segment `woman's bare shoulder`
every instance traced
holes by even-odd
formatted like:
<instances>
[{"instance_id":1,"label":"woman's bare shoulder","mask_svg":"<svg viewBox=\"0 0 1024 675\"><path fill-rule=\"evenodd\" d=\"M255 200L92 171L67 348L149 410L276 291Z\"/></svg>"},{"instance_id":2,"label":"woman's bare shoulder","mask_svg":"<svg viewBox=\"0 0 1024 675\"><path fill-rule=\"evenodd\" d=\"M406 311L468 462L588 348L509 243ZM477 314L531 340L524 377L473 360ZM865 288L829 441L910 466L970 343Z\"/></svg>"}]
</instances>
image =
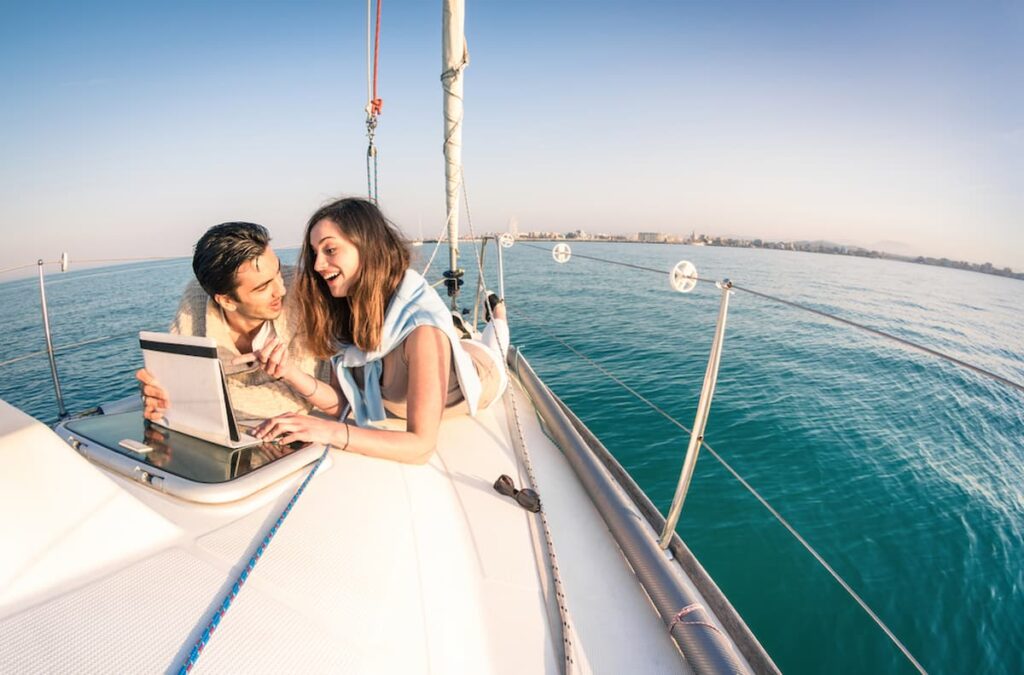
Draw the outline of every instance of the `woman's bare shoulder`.
<instances>
[{"instance_id":1,"label":"woman's bare shoulder","mask_svg":"<svg viewBox=\"0 0 1024 675\"><path fill-rule=\"evenodd\" d=\"M432 325L422 325L413 329L405 339L405 342L410 345L420 343L447 345L448 337L442 329Z\"/></svg>"},{"instance_id":2,"label":"woman's bare shoulder","mask_svg":"<svg viewBox=\"0 0 1024 675\"><path fill-rule=\"evenodd\" d=\"M403 350L407 359L412 359L423 357L443 358L449 356L451 349L448 337L443 330L435 326L429 325L423 325L416 328L404 339Z\"/></svg>"}]
</instances>

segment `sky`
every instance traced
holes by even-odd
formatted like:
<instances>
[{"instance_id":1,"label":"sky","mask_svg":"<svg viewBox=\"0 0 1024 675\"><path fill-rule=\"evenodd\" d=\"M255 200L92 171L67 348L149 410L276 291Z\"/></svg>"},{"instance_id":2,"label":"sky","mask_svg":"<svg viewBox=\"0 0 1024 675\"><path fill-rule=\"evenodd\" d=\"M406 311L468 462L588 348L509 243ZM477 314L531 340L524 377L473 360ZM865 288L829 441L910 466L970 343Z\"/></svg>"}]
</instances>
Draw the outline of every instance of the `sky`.
<instances>
[{"instance_id":1,"label":"sky","mask_svg":"<svg viewBox=\"0 0 1024 675\"><path fill-rule=\"evenodd\" d=\"M503 231L513 219L521 230L698 233L777 240L820 239L910 254L953 258L1024 270L1024 4L1018 0L965 2L841 1L724 2L557 0L468 0L466 27L470 56L465 82L464 173L474 231ZM267 224L279 247L297 245L308 215L331 197L366 194L366 4L361 2L233 1L27 3L0 0L0 271L69 253L72 260L187 255L207 227L230 219ZM381 206L411 237L438 235L444 223L439 0L386 0L383 7L379 86L384 105L377 136Z\"/></svg>"}]
</instances>

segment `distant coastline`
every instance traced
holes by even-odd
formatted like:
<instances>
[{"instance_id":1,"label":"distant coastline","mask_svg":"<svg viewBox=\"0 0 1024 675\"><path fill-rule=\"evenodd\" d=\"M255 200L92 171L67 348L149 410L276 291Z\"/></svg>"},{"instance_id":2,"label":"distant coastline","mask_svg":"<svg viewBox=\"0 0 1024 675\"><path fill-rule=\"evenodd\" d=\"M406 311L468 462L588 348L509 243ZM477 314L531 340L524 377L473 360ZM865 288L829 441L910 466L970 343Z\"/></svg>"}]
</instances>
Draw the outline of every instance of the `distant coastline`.
<instances>
[{"instance_id":1,"label":"distant coastline","mask_svg":"<svg viewBox=\"0 0 1024 675\"><path fill-rule=\"evenodd\" d=\"M785 250L892 260L971 271L986 274L1024 280L1024 272L1016 272L1008 267L999 268L988 262L979 264L961 260L896 254L855 246L849 246L826 241L770 241L759 239L740 239L725 237L714 237L694 233L687 237L651 232L641 232L630 235L587 234L581 231L566 233L544 232L518 233L517 238L528 241L587 241L660 244L682 244L698 246L712 246ZM436 243L435 238L422 243Z\"/></svg>"}]
</instances>

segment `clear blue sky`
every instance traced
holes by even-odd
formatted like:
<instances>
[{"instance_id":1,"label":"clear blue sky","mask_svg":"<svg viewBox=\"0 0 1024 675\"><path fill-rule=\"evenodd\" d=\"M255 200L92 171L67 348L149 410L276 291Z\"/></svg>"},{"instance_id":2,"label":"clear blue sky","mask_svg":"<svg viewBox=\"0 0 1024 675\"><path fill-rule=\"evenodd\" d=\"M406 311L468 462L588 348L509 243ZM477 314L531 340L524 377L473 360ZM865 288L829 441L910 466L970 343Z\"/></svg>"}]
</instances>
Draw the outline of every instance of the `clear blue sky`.
<instances>
[{"instance_id":1,"label":"clear blue sky","mask_svg":"<svg viewBox=\"0 0 1024 675\"><path fill-rule=\"evenodd\" d=\"M773 239L826 239L1024 269L1024 2L637 2L469 0L466 17L471 61L466 77L465 170L475 228L499 231L514 217L522 230L702 232ZM267 224L281 245L296 244L307 216L330 196L365 193L365 2L18 3L7 1L0 14L0 269L70 252L73 258L187 254L208 225L243 218ZM380 90L385 103L379 134L382 206L411 235L436 235L443 222L440 89L440 1L384 1Z\"/></svg>"}]
</instances>

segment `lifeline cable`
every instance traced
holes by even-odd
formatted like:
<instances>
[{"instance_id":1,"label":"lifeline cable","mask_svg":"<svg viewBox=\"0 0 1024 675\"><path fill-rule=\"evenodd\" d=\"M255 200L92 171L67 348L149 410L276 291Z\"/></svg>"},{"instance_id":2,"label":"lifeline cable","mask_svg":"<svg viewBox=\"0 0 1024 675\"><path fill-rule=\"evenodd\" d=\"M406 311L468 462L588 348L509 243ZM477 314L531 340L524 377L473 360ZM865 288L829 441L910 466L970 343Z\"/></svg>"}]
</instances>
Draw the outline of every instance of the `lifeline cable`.
<instances>
[{"instance_id":1,"label":"lifeline cable","mask_svg":"<svg viewBox=\"0 0 1024 675\"><path fill-rule=\"evenodd\" d=\"M700 444L749 492L768 510L771 514L816 560L857 603L879 627L915 668L922 674L927 672L902 642L884 622L838 573L780 513L717 452L703 439ZM524 315L527 322L538 328L541 332L555 340L608 377L667 420L688 434L692 433L690 429L595 361L582 353L557 336L544 329L541 324Z\"/></svg>"},{"instance_id":2,"label":"lifeline cable","mask_svg":"<svg viewBox=\"0 0 1024 675\"><path fill-rule=\"evenodd\" d=\"M181 256L158 256L136 257L103 258L97 259L83 259L71 261L77 264L110 263L111 262L143 262L173 260L182 260L190 258L183 255Z\"/></svg>"},{"instance_id":3,"label":"lifeline cable","mask_svg":"<svg viewBox=\"0 0 1024 675\"><path fill-rule=\"evenodd\" d=\"M132 337L137 339L138 331L118 335L108 336L90 339L70 344L58 346L53 349L54 353L93 344ZM41 350L29 353L1 362L0 367L1 367L39 356L45 355L49 352L46 350Z\"/></svg>"},{"instance_id":4,"label":"lifeline cable","mask_svg":"<svg viewBox=\"0 0 1024 675\"><path fill-rule=\"evenodd\" d=\"M223 600L183 663L177 671L178 675L184 675L190 672L198 660L204 648L209 642L224 616L237 596L258 561L265 551L268 545L320 466L328 454L330 446L328 445L313 466L274 524L267 533L256 551L250 558L246 566L233 584L228 594Z\"/></svg>"},{"instance_id":5,"label":"lifeline cable","mask_svg":"<svg viewBox=\"0 0 1024 675\"><path fill-rule=\"evenodd\" d=\"M970 363L931 348L871 327L795 302L733 284L732 289L790 306L858 329L880 337L885 338L944 360L994 380L1024 393L1024 385ZM665 275L666 271L638 265L573 253L573 257L577 257L604 263ZM548 251L545 247L523 244L525 247ZM697 277L697 281L705 283L716 283L712 280Z\"/></svg>"},{"instance_id":6,"label":"lifeline cable","mask_svg":"<svg viewBox=\"0 0 1024 675\"><path fill-rule=\"evenodd\" d=\"M38 263L29 263L29 264L14 266L2 269L0 269L0 274L4 274L9 272L36 267L38 266ZM57 261L51 261L48 263L43 264L52 264Z\"/></svg>"},{"instance_id":7,"label":"lifeline cable","mask_svg":"<svg viewBox=\"0 0 1024 675\"><path fill-rule=\"evenodd\" d=\"M118 262L141 262L171 260L186 258L188 256L149 256L147 257L133 257L90 259L73 260L74 264L88 264ZM1 269L0 274L4 274L10 272L18 270L38 267L38 262ZM43 261L44 265L60 264L60 261Z\"/></svg>"}]
</instances>

